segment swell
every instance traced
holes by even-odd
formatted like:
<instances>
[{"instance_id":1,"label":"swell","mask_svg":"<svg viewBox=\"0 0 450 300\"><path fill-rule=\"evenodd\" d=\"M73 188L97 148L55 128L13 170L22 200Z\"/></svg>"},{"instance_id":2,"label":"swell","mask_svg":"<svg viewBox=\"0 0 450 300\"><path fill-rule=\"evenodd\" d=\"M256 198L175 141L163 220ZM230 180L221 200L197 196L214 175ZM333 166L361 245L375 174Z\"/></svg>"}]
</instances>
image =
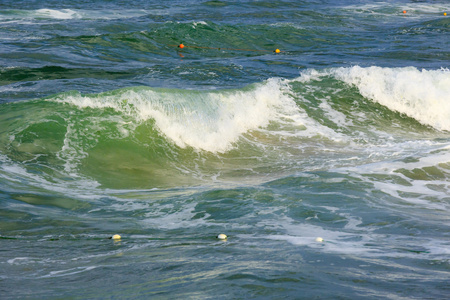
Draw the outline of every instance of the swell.
<instances>
[{"instance_id":1,"label":"swell","mask_svg":"<svg viewBox=\"0 0 450 300\"><path fill-rule=\"evenodd\" d=\"M139 74L139 70L128 71L114 71L91 68L64 68L66 67L48 65L43 67L37 68L18 67L14 68L7 68L0 70L0 85L5 85L17 82L37 81L44 80L62 80L67 79L88 78L116 80L135 76ZM145 74L149 71L142 69L140 73Z\"/></svg>"},{"instance_id":2,"label":"swell","mask_svg":"<svg viewBox=\"0 0 450 300\"><path fill-rule=\"evenodd\" d=\"M295 80L272 79L240 89L207 91L137 87L120 89L98 94L62 93L43 99L2 104L0 119L0 154L34 172L50 178L91 178L106 187L139 187L146 188L185 185L222 180L255 180L292 174L298 171L329 169L375 162L388 158L403 157L409 153L448 141L447 125L449 109L444 105L434 105L437 95L445 95L447 70L421 71L414 69L391 69L354 67L318 71L310 70ZM418 84L413 81L416 76L426 90L420 93L407 91Z\"/></svg>"}]
</instances>

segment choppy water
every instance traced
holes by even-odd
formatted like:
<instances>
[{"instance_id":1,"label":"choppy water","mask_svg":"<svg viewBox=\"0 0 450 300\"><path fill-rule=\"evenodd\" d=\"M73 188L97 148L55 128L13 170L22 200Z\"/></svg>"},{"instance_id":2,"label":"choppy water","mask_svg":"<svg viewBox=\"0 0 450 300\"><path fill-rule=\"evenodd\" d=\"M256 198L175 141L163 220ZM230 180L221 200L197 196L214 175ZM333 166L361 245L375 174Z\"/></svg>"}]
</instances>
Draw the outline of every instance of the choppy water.
<instances>
[{"instance_id":1,"label":"choppy water","mask_svg":"<svg viewBox=\"0 0 450 300\"><path fill-rule=\"evenodd\" d=\"M366 1L134 1L129 3L102 1L0 1L0 291L2 299L123 299L183 299L295 299L330 298L445 299L450 292L450 51L450 4L445 1ZM220 232L228 235L226 242L215 238ZM114 234L121 234L121 240L109 239Z\"/></svg>"}]
</instances>

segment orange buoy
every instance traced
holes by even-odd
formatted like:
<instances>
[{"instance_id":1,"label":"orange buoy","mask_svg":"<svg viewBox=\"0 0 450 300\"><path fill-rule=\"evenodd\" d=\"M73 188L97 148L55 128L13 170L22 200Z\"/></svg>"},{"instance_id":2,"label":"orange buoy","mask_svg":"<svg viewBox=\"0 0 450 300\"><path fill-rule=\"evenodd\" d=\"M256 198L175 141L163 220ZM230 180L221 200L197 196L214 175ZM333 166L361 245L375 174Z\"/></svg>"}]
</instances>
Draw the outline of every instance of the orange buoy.
<instances>
[{"instance_id":1,"label":"orange buoy","mask_svg":"<svg viewBox=\"0 0 450 300\"><path fill-rule=\"evenodd\" d=\"M405 10L403 12L405 15L407 11Z\"/></svg>"},{"instance_id":2,"label":"orange buoy","mask_svg":"<svg viewBox=\"0 0 450 300\"><path fill-rule=\"evenodd\" d=\"M184 44L181 43L178 47L182 49L185 47Z\"/></svg>"}]
</instances>

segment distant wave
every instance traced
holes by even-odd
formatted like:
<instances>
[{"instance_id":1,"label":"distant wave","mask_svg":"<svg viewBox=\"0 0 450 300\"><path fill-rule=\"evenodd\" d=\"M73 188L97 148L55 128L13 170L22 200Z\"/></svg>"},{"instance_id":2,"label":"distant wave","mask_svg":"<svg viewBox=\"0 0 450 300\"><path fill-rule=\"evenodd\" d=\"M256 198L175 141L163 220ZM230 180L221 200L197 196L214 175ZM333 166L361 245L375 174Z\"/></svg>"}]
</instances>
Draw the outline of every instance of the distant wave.
<instances>
[{"instance_id":1,"label":"distant wave","mask_svg":"<svg viewBox=\"0 0 450 300\"><path fill-rule=\"evenodd\" d=\"M39 9L35 11L35 16L38 17L43 17L57 19L68 19L81 18L81 14L73 10L69 9L53 10L55 9Z\"/></svg>"},{"instance_id":2,"label":"distant wave","mask_svg":"<svg viewBox=\"0 0 450 300\"><path fill-rule=\"evenodd\" d=\"M64 20L77 19L100 20L105 19L107 20L138 17L146 15L151 13L164 14L164 11L156 10L149 11L137 9L111 10L112 9L100 10L91 10L65 9L61 9L41 8L43 9L32 10L12 9L0 10L0 23L19 22L28 22L35 20Z\"/></svg>"}]
</instances>

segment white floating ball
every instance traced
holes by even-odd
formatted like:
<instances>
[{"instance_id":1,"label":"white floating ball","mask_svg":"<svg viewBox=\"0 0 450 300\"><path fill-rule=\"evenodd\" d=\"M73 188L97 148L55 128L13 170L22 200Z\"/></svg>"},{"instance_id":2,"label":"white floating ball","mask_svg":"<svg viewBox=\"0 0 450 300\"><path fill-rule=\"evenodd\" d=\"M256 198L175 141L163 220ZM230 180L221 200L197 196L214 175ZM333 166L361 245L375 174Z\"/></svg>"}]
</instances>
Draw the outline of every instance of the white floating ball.
<instances>
[{"instance_id":1,"label":"white floating ball","mask_svg":"<svg viewBox=\"0 0 450 300\"><path fill-rule=\"evenodd\" d=\"M227 235L224 234L220 234L216 237L219 239L223 240L227 239Z\"/></svg>"},{"instance_id":2,"label":"white floating ball","mask_svg":"<svg viewBox=\"0 0 450 300\"><path fill-rule=\"evenodd\" d=\"M122 237L118 234L116 234L112 236L111 239L116 240L120 240L121 238Z\"/></svg>"}]
</instances>

